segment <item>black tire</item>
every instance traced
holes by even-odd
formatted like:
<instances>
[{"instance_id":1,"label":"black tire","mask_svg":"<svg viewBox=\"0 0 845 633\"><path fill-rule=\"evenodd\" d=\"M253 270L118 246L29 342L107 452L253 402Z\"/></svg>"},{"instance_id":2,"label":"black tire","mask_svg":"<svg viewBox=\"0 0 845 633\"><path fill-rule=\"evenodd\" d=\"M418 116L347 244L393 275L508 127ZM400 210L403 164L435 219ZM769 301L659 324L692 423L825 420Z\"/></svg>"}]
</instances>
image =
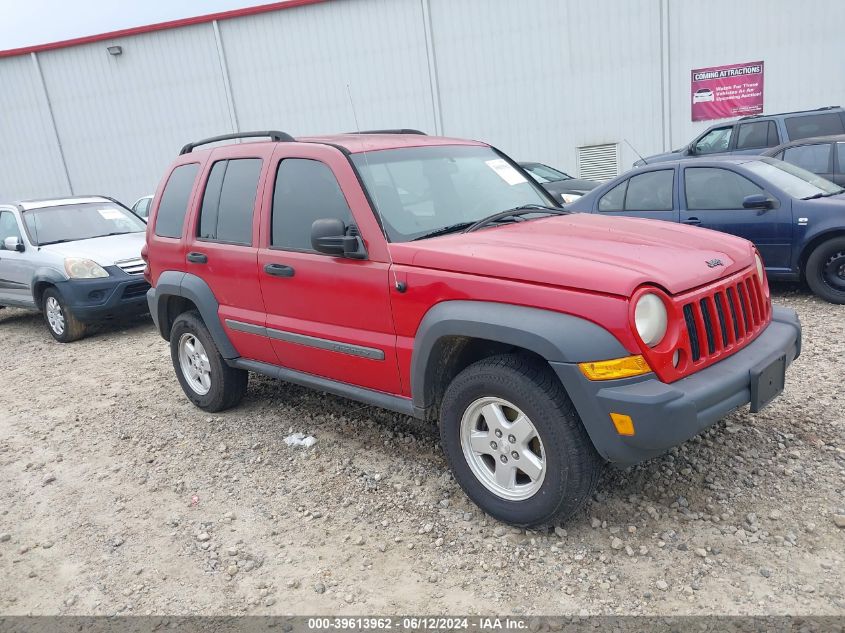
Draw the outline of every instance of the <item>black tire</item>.
<instances>
[{"instance_id":1,"label":"black tire","mask_svg":"<svg viewBox=\"0 0 845 633\"><path fill-rule=\"evenodd\" d=\"M69 343L81 339L86 333L87 329L86 325L78 320L64 301L56 288L52 287L45 290L42 299L42 313L48 330L55 340L62 343Z\"/></svg>"},{"instance_id":2,"label":"black tire","mask_svg":"<svg viewBox=\"0 0 845 633\"><path fill-rule=\"evenodd\" d=\"M566 520L583 507L594 491L605 463L595 450L575 409L559 380L547 364L528 357L508 353L476 362L459 373L446 390L441 408L440 427L442 445L456 480L468 496L484 511L499 520L522 527L547 525ZM461 438L462 419L474 404L486 397L500 398L513 404L529 418L542 442L545 459L545 474L536 492L524 500L506 499L490 490L474 473L463 450Z\"/></svg>"},{"instance_id":3,"label":"black tire","mask_svg":"<svg viewBox=\"0 0 845 633\"><path fill-rule=\"evenodd\" d=\"M246 393L248 382L248 371L230 367L220 354L206 326L197 312L189 311L178 316L172 327L170 336L171 358L179 382L188 399L198 407L209 412L216 412L228 409L238 404ZM197 339L204 349L209 372L210 385L206 393L198 392L192 385L191 379L185 375L180 358L180 343L184 336L189 343L191 337Z\"/></svg>"},{"instance_id":4,"label":"black tire","mask_svg":"<svg viewBox=\"0 0 845 633\"><path fill-rule=\"evenodd\" d=\"M808 258L805 273L806 280L814 294L827 301L836 304L845 304L845 237L836 237L823 242L814 249Z\"/></svg>"}]
</instances>

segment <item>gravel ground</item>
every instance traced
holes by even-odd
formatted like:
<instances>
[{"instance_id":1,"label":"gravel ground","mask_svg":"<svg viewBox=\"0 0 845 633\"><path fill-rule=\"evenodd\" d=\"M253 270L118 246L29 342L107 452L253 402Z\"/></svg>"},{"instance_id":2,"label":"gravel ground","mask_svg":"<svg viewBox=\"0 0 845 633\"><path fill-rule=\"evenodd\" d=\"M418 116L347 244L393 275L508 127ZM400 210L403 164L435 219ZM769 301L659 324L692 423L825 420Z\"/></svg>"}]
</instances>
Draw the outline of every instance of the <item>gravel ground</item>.
<instances>
[{"instance_id":1,"label":"gravel ground","mask_svg":"<svg viewBox=\"0 0 845 633\"><path fill-rule=\"evenodd\" d=\"M404 613L631 614L845 614L845 513L845 425L838 414L845 401L845 306L826 305L795 286L775 287L776 301L799 310L806 334L803 355L788 372L786 393L756 417L743 410L665 456L628 470L607 470L594 500L567 525L545 533L513 529L485 517L462 493L448 474L434 428L408 418L253 375L247 399L235 410L211 417L187 403L173 374L168 349L147 320L104 326L93 336L68 346L52 342L38 315L7 309L0 313L0 614L400 614ZM291 448L282 441L293 430L317 437L312 448Z\"/></svg>"}]
</instances>

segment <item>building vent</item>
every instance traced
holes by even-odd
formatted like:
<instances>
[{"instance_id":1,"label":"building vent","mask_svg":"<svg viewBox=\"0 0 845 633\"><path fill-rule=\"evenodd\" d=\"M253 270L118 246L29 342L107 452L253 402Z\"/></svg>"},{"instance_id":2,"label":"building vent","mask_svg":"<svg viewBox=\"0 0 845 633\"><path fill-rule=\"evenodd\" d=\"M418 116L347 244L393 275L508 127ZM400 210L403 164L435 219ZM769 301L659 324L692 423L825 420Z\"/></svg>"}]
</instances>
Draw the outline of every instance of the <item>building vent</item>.
<instances>
[{"instance_id":1,"label":"building vent","mask_svg":"<svg viewBox=\"0 0 845 633\"><path fill-rule=\"evenodd\" d=\"M579 178L604 181L618 176L619 152L619 147L618 143L577 147L577 167Z\"/></svg>"}]
</instances>

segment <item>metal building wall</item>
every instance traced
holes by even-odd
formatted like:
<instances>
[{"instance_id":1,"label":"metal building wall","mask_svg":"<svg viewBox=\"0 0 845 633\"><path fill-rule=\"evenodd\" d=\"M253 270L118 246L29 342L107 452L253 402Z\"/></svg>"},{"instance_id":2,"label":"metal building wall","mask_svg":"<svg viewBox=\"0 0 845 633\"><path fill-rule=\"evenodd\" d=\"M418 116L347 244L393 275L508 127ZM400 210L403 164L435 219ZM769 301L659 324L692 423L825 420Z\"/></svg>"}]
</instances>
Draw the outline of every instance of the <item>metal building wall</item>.
<instances>
[{"instance_id":1,"label":"metal building wall","mask_svg":"<svg viewBox=\"0 0 845 633\"><path fill-rule=\"evenodd\" d=\"M767 113L845 103L845 61L837 29L845 17L843 0L766 0L687 2L668 0L333 0L323 3L134 35L15 57L0 57L0 199L69 194L60 145L74 193L107 193L129 202L153 189L183 142L238 129L281 128L296 135L353 130L355 122L346 87L349 83L361 128L418 127L425 131L488 140L517 158L545 161L575 173L577 146L619 143L619 170L627 169L636 157L625 139L645 155L687 143L706 124L690 122L689 72L692 68L759 60L766 62L765 101ZM115 57L105 51L110 44L123 46L123 54Z\"/></svg>"}]
</instances>

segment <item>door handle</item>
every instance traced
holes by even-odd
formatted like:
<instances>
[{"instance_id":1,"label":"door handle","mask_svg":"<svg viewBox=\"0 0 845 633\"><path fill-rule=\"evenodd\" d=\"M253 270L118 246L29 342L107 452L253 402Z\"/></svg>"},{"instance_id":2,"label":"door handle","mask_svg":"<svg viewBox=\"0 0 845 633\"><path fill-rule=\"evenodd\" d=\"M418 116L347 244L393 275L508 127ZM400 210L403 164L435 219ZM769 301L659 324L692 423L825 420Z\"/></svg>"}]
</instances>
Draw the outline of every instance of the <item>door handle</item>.
<instances>
[{"instance_id":1,"label":"door handle","mask_svg":"<svg viewBox=\"0 0 845 633\"><path fill-rule=\"evenodd\" d=\"M701 221L696 217L691 217L687 219L682 221L682 223L690 225L698 226L701 225Z\"/></svg>"},{"instance_id":2,"label":"door handle","mask_svg":"<svg viewBox=\"0 0 845 633\"><path fill-rule=\"evenodd\" d=\"M193 263L199 263L204 264L208 262L208 258L205 254L197 252L189 252L186 258L188 262Z\"/></svg>"},{"instance_id":3,"label":"door handle","mask_svg":"<svg viewBox=\"0 0 845 633\"><path fill-rule=\"evenodd\" d=\"M271 263L264 266L264 271L269 275L279 277L293 277L295 273L295 269L287 265Z\"/></svg>"}]
</instances>

